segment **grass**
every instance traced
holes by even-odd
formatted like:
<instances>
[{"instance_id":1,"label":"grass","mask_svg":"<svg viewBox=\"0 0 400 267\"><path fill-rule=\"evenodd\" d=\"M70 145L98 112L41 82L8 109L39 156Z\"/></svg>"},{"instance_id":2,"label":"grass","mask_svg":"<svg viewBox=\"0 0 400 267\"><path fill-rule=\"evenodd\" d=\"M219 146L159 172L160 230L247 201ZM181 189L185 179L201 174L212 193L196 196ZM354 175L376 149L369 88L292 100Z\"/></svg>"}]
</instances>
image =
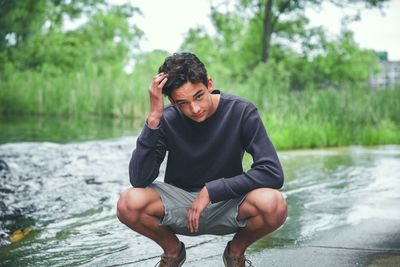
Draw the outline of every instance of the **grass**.
<instances>
[{"instance_id":1,"label":"grass","mask_svg":"<svg viewBox=\"0 0 400 267\"><path fill-rule=\"evenodd\" d=\"M83 72L75 73L51 74L53 73L40 73L32 71L16 72L1 81L0 86L0 113L4 114L57 115L79 116L90 115L120 117L137 117L142 116L147 108L145 105L148 101L144 101L147 96L147 90L139 90L134 86L135 82L134 77L110 72L106 72L99 74L99 69L91 69Z\"/></svg>"},{"instance_id":2,"label":"grass","mask_svg":"<svg viewBox=\"0 0 400 267\"><path fill-rule=\"evenodd\" d=\"M400 87L384 90L359 89L343 90L322 89L318 90L294 91L282 93L263 91L262 93L253 91L251 84L230 86L228 91L221 87L223 91L239 95L256 103L267 130L277 149L288 149L360 145L400 144L400 106L398 102L400 98ZM113 70L106 71L93 67L77 73L56 73L48 72L44 73L31 71L21 72L12 72L0 79L0 113L4 115L43 115L82 116L93 115L101 117L140 118L142 121L147 113L149 103L147 89L149 83L152 76L151 68L145 73L138 75L125 75Z\"/></svg>"},{"instance_id":3,"label":"grass","mask_svg":"<svg viewBox=\"0 0 400 267\"><path fill-rule=\"evenodd\" d=\"M400 115L400 109L397 103L400 98L400 89L396 88L391 90L354 90L346 91L322 90L310 92L293 92L289 94L275 96L266 102L266 108L261 111L263 119L275 145L279 149L313 148L320 147L334 147L338 146L359 145L400 144Z\"/></svg>"}]
</instances>

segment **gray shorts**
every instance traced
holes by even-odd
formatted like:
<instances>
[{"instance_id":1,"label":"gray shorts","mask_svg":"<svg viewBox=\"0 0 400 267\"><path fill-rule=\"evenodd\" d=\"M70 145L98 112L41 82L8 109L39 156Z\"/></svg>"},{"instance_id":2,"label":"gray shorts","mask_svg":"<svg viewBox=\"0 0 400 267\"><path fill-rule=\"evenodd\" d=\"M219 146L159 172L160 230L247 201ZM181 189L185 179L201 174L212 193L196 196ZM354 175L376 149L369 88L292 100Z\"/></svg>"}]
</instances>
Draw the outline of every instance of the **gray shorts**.
<instances>
[{"instance_id":1,"label":"gray shorts","mask_svg":"<svg viewBox=\"0 0 400 267\"><path fill-rule=\"evenodd\" d=\"M198 193L199 192L189 192L166 183L156 181L152 184L148 186L159 193L164 206L165 212L164 217L160 220L161 225L170 227L173 232L177 234L193 236L208 234L215 235L224 235L234 233L246 225L246 220L238 220L237 218L239 206L245 198L245 196L238 198L211 204L204 210L200 218L198 232L192 233L187 229L187 213Z\"/></svg>"}]
</instances>

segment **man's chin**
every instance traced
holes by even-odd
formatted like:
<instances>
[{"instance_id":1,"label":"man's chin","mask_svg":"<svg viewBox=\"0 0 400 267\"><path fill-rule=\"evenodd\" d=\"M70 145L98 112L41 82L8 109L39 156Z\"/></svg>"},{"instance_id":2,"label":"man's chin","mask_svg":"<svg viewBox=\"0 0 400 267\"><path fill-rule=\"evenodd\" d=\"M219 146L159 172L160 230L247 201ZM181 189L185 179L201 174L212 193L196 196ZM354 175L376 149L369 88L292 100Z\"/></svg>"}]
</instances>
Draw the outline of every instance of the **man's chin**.
<instances>
[{"instance_id":1,"label":"man's chin","mask_svg":"<svg viewBox=\"0 0 400 267\"><path fill-rule=\"evenodd\" d=\"M191 118L192 120L198 123L200 123L204 121L204 119L202 118Z\"/></svg>"},{"instance_id":2,"label":"man's chin","mask_svg":"<svg viewBox=\"0 0 400 267\"><path fill-rule=\"evenodd\" d=\"M203 122L206 118L205 116L199 116L197 117L189 117L194 121L199 123Z\"/></svg>"}]
</instances>

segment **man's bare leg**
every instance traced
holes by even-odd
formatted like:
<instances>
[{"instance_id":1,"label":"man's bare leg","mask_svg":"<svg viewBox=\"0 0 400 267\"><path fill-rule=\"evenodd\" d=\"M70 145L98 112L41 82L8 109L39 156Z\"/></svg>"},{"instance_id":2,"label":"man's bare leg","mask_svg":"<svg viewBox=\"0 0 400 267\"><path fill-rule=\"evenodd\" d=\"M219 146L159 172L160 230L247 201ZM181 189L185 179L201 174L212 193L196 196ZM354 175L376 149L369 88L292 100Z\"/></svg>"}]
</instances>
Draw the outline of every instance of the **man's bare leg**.
<instances>
[{"instance_id":1,"label":"man's bare leg","mask_svg":"<svg viewBox=\"0 0 400 267\"><path fill-rule=\"evenodd\" d=\"M239 208L238 219L247 219L247 223L246 226L238 231L230 243L229 252L230 256L241 256L249 246L257 240L279 228L285 221L287 217L287 205L281 193L277 190L265 188L256 189L248 193L245 199Z\"/></svg>"},{"instance_id":2,"label":"man's bare leg","mask_svg":"<svg viewBox=\"0 0 400 267\"><path fill-rule=\"evenodd\" d=\"M167 227L160 225L160 220L164 215L164 208L158 192L150 188L131 188L121 193L121 195L117 205L117 215L120 221L126 225L131 229L153 240L164 250L164 254L168 257L174 257L178 256L181 249L181 245L179 240L175 234Z\"/></svg>"}]
</instances>

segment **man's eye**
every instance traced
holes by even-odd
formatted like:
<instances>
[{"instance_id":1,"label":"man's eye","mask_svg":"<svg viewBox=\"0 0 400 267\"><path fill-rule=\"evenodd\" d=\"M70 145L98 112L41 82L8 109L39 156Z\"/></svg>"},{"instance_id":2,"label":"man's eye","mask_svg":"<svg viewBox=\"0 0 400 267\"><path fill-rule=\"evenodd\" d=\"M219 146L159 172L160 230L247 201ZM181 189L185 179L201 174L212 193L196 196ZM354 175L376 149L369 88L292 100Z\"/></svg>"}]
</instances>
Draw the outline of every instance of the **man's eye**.
<instances>
[{"instance_id":1,"label":"man's eye","mask_svg":"<svg viewBox=\"0 0 400 267\"><path fill-rule=\"evenodd\" d=\"M203 98L203 94L196 96L196 100L201 100Z\"/></svg>"},{"instance_id":2,"label":"man's eye","mask_svg":"<svg viewBox=\"0 0 400 267\"><path fill-rule=\"evenodd\" d=\"M182 102L178 103L179 106L183 106L186 105L186 102Z\"/></svg>"}]
</instances>

